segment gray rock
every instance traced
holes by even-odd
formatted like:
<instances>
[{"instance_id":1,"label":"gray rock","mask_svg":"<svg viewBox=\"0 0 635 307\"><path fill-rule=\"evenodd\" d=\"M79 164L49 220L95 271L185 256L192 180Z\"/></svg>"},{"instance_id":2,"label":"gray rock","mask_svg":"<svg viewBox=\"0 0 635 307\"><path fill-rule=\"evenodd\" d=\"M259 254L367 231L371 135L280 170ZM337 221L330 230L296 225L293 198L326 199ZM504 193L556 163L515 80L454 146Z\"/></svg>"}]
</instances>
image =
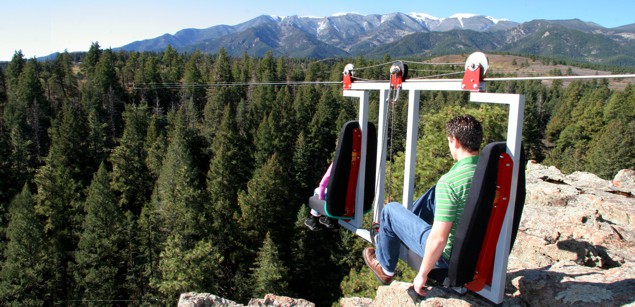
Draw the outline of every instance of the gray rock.
<instances>
[{"instance_id":1,"label":"gray rock","mask_svg":"<svg viewBox=\"0 0 635 307\"><path fill-rule=\"evenodd\" d=\"M623 169L625 170L620 170L613 180L611 181L611 185L617 190L625 191L626 192L630 192L630 195L633 196L633 192L635 189L635 170Z\"/></svg>"},{"instance_id":2,"label":"gray rock","mask_svg":"<svg viewBox=\"0 0 635 307\"><path fill-rule=\"evenodd\" d=\"M190 292L188 293L181 294L178 304L179 307L206 307L211 306L234 307L245 307L245 305L207 293L200 293ZM277 296L272 294L268 294L262 299L251 299L247 306L288 307L315 307L315 304L303 299L298 299L282 296Z\"/></svg>"},{"instance_id":3,"label":"gray rock","mask_svg":"<svg viewBox=\"0 0 635 307\"><path fill-rule=\"evenodd\" d=\"M315 307L315 304L306 300L302 299L298 299L282 296L277 296L272 294L268 294L262 299L254 299L250 300L248 306L261 306L284 307L293 307L291 306L300 307Z\"/></svg>"},{"instance_id":4,"label":"gray rock","mask_svg":"<svg viewBox=\"0 0 635 307\"><path fill-rule=\"evenodd\" d=\"M212 294L206 293L202 293L190 292L181 294L180 299L179 297L178 307L205 307L212 306L235 307L243 307L244 305L236 303L236 302L219 297Z\"/></svg>"},{"instance_id":5,"label":"gray rock","mask_svg":"<svg viewBox=\"0 0 635 307\"><path fill-rule=\"evenodd\" d=\"M351 297L347 298L343 298L339 301L341 307L375 307L373 299L369 298Z\"/></svg>"},{"instance_id":6,"label":"gray rock","mask_svg":"<svg viewBox=\"0 0 635 307\"><path fill-rule=\"evenodd\" d=\"M558 169L530 163L527 168L527 197L517 239L509 259L507 288L511 295L532 306L574 305L579 306L620 305L632 303L635 290L635 201L632 195L635 189L634 171L622 170L613 181L604 180L592 174L579 172L564 176Z\"/></svg>"},{"instance_id":7,"label":"gray rock","mask_svg":"<svg viewBox=\"0 0 635 307\"><path fill-rule=\"evenodd\" d=\"M564 305L587 306L607 306L612 305L619 306L632 303L634 299L635 287L635 266L632 262L619 267L606 270L595 267L582 266L572 261L560 261L548 268L528 269L507 273L515 291L512 295L519 298L530 306L560 306Z\"/></svg>"}]
</instances>

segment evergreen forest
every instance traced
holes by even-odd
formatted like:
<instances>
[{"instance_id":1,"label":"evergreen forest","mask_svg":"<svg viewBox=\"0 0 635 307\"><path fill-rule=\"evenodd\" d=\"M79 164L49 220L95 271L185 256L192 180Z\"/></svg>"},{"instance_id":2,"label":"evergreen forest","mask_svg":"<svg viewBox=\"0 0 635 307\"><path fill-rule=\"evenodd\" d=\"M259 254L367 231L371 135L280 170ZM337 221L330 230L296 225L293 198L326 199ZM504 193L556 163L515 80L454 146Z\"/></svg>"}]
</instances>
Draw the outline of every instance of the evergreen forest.
<instances>
[{"instance_id":1,"label":"evergreen forest","mask_svg":"<svg viewBox=\"0 0 635 307\"><path fill-rule=\"evenodd\" d=\"M364 58L321 60L265 56L232 58L222 48L217 54L179 53L170 47L161 53L116 52L94 43L84 55L61 54L52 61L27 60L19 51L0 70L0 302L9 305L175 305L181 292L207 292L242 303L268 293L303 298L327 307L343 296L361 295L372 296L378 283L362 263L361 251L367 244L345 230L311 232L302 224L308 213L306 202L331 162L341 125L357 118L357 101L342 96L342 86L324 81L341 81L341 71L348 62L364 68L365 79L388 79L388 66L376 65L390 61L390 57L373 60ZM512 81L487 84L488 92L522 93L526 98L523 144L528 158L567 172L587 171L609 180L621 169L635 167L635 86L615 91L605 79L545 85L538 81ZM443 125L453 115L470 113L483 122L486 142L505 140L507 112L504 107L470 103L466 92L427 92L421 94L416 182L416 194L424 191L452 166ZM391 147L387 197L398 200L401 194L407 97L392 104ZM369 119L377 125L378 93L372 93ZM401 266L399 272L406 280L411 272ZM307 82L285 86L284 82Z\"/></svg>"}]
</instances>

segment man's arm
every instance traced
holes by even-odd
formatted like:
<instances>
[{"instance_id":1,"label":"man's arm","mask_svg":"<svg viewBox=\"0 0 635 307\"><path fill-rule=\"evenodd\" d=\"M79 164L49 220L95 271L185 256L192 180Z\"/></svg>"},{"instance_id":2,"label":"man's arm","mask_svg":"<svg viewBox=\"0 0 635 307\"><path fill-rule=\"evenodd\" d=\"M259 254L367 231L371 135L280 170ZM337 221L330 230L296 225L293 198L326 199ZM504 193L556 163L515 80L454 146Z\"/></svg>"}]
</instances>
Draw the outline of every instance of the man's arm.
<instances>
[{"instance_id":1,"label":"man's arm","mask_svg":"<svg viewBox=\"0 0 635 307\"><path fill-rule=\"evenodd\" d=\"M420 295L424 296L427 294L423 289L427 280L428 273L434 268L436 263L440 258L447 241L454 222L448 222L434 221L430 234L427 239L422 262L418 273L413 282L415 291Z\"/></svg>"}]
</instances>

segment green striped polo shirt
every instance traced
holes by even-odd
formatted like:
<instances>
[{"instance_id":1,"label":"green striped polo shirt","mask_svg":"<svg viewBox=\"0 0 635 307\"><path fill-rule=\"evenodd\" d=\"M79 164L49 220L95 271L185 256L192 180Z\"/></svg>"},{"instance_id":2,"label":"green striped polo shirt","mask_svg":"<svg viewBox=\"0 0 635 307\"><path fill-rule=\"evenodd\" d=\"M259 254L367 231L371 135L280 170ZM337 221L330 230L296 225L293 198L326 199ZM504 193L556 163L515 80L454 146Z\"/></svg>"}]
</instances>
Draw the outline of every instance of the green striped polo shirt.
<instances>
[{"instance_id":1,"label":"green striped polo shirt","mask_svg":"<svg viewBox=\"0 0 635 307\"><path fill-rule=\"evenodd\" d=\"M448 173L444 174L439 180L436 185L435 198L436 207L434 221L453 222L452 228L446 245L443 251L443 256L449 260L455 235L459 220L462 214L469 192L479 156L478 155L464 158L454 164Z\"/></svg>"}]
</instances>

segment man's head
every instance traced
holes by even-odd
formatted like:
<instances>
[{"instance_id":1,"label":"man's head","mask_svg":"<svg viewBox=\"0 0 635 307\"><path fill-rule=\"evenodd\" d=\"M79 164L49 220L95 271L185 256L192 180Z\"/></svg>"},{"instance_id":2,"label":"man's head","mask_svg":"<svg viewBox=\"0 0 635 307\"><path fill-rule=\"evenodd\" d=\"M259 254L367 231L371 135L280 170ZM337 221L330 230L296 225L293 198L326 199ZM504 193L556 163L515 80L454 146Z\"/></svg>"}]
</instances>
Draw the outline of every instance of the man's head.
<instances>
[{"instance_id":1,"label":"man's head","mask_svg":"<svg viewBox=\"0 0 635 307\"><path fill-rule=\"evenodd\" d=\"M446 131L452 155L455 160L458 160L455 151L460 149L466 151L466 153L474 154L478 152L483 138L483 130L480 122L470 115L461 115L451 119L446 125ZM457 144L452 144L455 140Z\"/></svg>"}]
</instances>

